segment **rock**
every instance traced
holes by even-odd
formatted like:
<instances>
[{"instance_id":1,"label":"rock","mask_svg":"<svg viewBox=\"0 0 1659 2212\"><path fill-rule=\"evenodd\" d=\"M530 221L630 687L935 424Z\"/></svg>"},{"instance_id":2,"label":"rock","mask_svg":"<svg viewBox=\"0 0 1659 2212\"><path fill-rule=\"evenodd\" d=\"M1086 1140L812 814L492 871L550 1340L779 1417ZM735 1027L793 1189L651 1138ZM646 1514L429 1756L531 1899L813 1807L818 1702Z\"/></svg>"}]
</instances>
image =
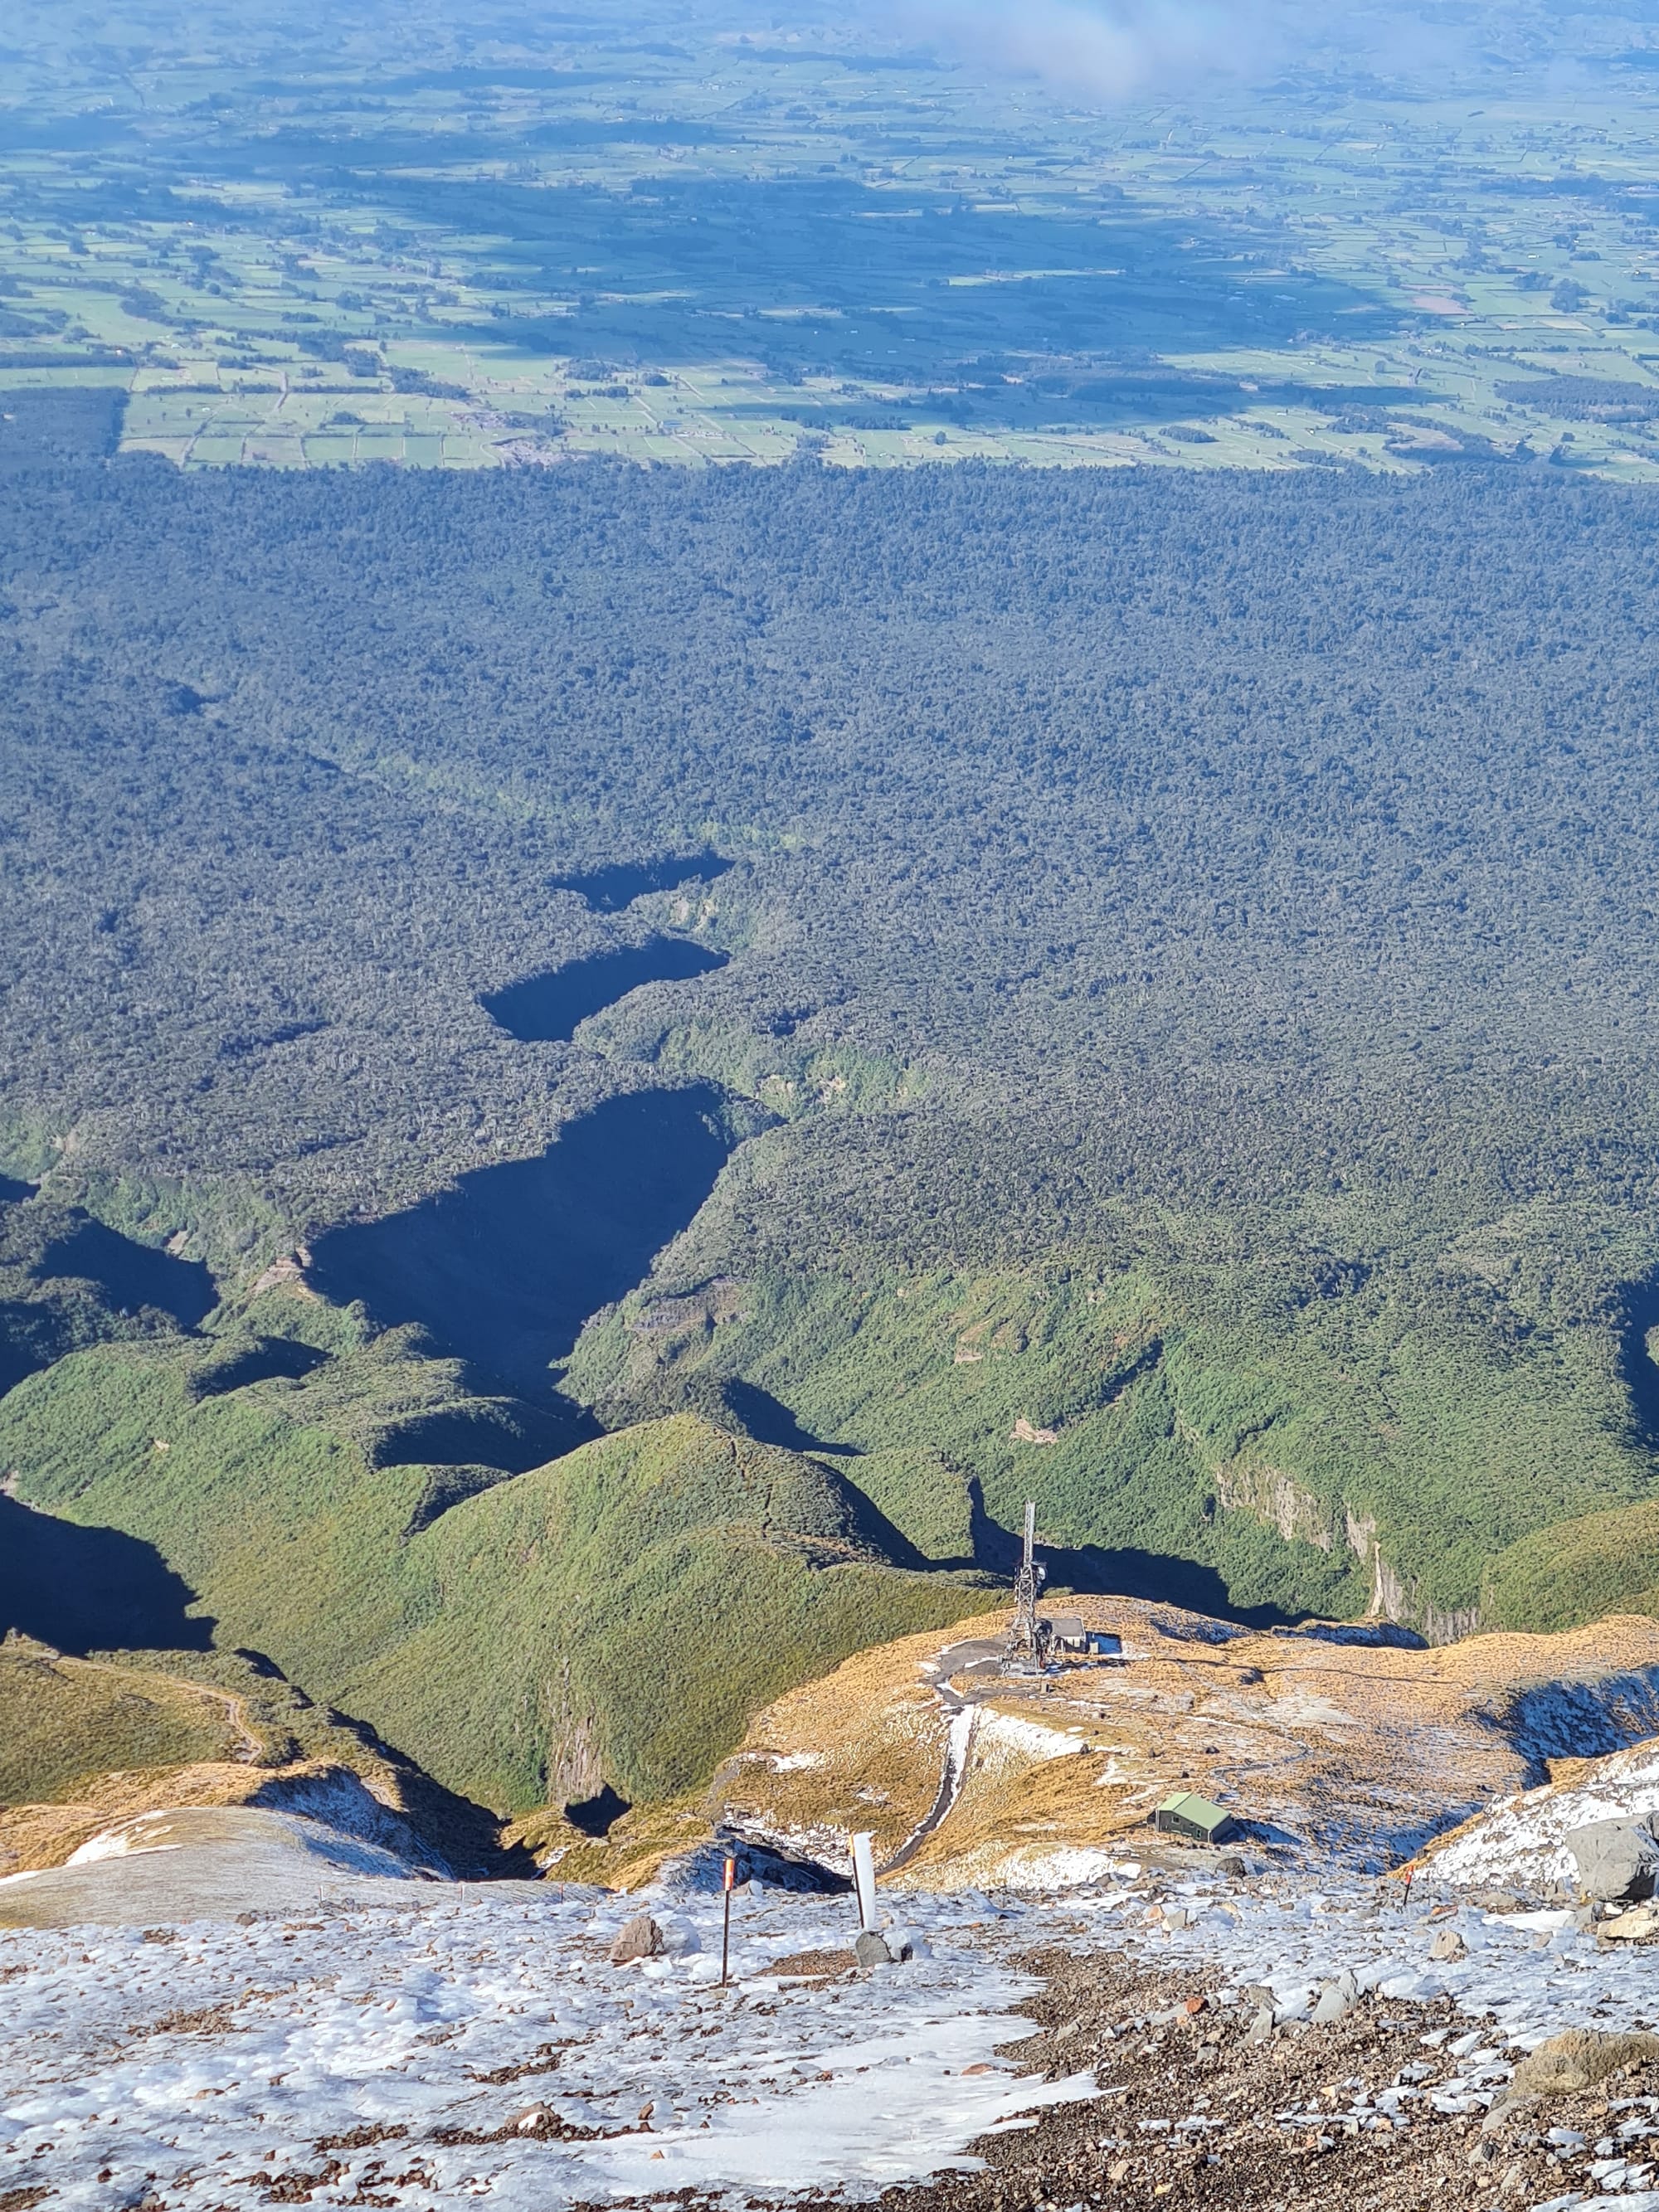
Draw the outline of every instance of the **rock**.
<instances>
[{"instance_id":1,"label":"rock","mask_svg":"<svg viewBox=\"0 0 1659 2212\"><path fill-rule=\"evenodd\" d=\"M1243 2039L1249 2044L1264 2044L1271 2039L1273 2028L1273 2014L1271 2008L1264 2006L1256 2011Z\"/></svg>"},{"instance_id":2,"label":"rock","mask_svg":"<svg viewBox=\"0 0 1659 2212\"><path fill-rule=\"evenodd\" d=\"M547 2132L557 2124L556 2117L546 2105L538 2104L531 2106L511 2123L514 2131L521 2135L534 2136Z\"/></svg>"},{"instance_id":3,"label":"rock","mask_svg":"<svg viewBox=\"0 0 1659 2212\"><path fill-rule=\"evenodd\" d=\"M1646 1941L1659 1937L1659 1901L1649 1901L1613 1914L1599 1924L1597 1930L1599 1936L1609 1941Z\"/></svg>"},{"instance_id":4,"label":"rock","mask_svg":"<svg viewBox=\"0 0 1659 2212\"><path fill-rule=\"evenodd\" d=\"M1437 1932L1431 1943L1429 1955L1431 1960L1441 1961L1457 1960L1466 1956L1467 1946L1463 1937L1455 1928L1446 1927Z\"/></svg>"},{"instance_id":5,"label":"rock","mask_svg":"<svg viewBox=\"0 0 1659 2212\"><path fill-rule=\"evenodd\" d=\"M1653 1896L1659 1875L1659 1843L1648 1822L1608 1820L1592 1823L1568 1832L1565 1840L1577 1866L1580 1892L1587 1899L1620 1903Z\"/></svg>"},{"instance_id":6,"label":"rock","mask_svg":"<svg viewBox=\"0 0 1659 2212\"><path fill-rule=\"evenodd\" d=\"M860 1932L854 1945L854 1952L858 1966L867 1968L894 1962L893 1955L882 1936L876 1931L866 1929Z\"/></svg>"},{"instance_id":7,"label":"rock","mask_svg":"<svg viewBox=\"0 0 1659 2212\"><path fill-rule=\"evenodd\" d=\"M611 1964L619 1966L659 1955L665 1948L662 1929L649 1914L640 1914L627 1922L613 1941L609 1954Z\"/></svg>"},{"instance_id":8,"label":"rock","mask_svg":"<svg viewBox=\"0 0 1659 2212\"><path fill-rule=\"evenodd\" d=\"M1516 2113L1539 2103L1571 2098L1602 2082L1621 2069L1659 2059L1659 2035L1649 2033L1622 2033L1574 2028L1550 2039L1525 2057L1516 2069L1507 2091L1488 2113L1484 2126L1489 2130L1501 2126Z\"/></svg>"},{"instance_id":9,"label":"rock","mask_svg":"<svg viewBox=\"0 0 1659 2212\"><path fill-rule=\"evenodd\" d=\"M1345 1970L1337 1978L1322 1985L1312 2014L1312 2021L1315 2026L1333 2024L1346 2017L1354 2008L1358 2001L1358 1987L1352 1972Z\"/></svg>"}]
</instances>

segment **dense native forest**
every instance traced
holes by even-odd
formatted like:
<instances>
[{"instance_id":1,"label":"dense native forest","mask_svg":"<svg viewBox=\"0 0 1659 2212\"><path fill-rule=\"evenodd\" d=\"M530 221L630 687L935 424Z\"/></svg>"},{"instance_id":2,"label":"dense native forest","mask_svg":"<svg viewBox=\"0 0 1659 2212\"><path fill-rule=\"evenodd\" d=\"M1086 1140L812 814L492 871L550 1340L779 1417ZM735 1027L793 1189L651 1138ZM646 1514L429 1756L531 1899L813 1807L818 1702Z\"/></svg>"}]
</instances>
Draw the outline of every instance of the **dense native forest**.
<instances>
[{"instance_id":1,"label":"dense native forest","mask_svg":"<svg viewBox=\"0 0 1659 2212\"><path fill-rule=\"evenodd\" d=\"M178 471L123 456L103 398L17 393L0 428L0 845L9 926L0 938L2 1466L24 1498L169 1581L149 1640L174 1645L203 1618L489 1803L599 1787L659 1796L705 1773L758 1700L866 1640L973 1610L1034 1495L1056 1577L1253 1614L1387 1612L1434 1635L1658 1607L1659 1023L1653 653L1659 505L1539 465L1402 479L1347 473L665 471L588 465L501 476ZM672 1742L628 1699L628 1655L669 1644L689 1719ZM44 1585L0 1582L21 1626L85 1645ZM744 1615L741 1666L722 1642L721 1589Z\"/></svg>"}]
</instances>

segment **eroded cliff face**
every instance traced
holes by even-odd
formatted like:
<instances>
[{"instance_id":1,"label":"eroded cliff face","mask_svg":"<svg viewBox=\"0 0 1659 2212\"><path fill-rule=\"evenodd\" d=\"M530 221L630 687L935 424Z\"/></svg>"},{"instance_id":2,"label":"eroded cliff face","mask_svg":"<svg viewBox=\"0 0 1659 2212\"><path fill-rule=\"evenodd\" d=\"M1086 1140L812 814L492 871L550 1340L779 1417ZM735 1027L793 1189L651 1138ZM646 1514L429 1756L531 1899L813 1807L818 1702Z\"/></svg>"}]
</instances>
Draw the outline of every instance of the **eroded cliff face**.
<instances>
[{"instance_id":1,"label":"eroded cliff face","mask_svg":"<svg viewBox=\"0 0 1659 2212\"><path fill-rule=\"evenodd\" d=\"M1263 1461L1242 1455L1215 1468L1213 1478L1218 1502L1224 1510L1245 1511L1277 1529L1285 1542L1300 1540L1329 1553L1339 1540L1333 1509L1299 1485L1291 1474ZM1344 1509L1351 1528L1354 1519L1351 1510ZM1365 1553L1355 1545L1356 1554L1364 1559Z\"/></svg>"},{"instance_id":2,"label":"eroded cliff face","mask_svg":"<svg viewBox=\"0 0 1659 2212\"><path fill-rule=\"evenodd\" d=\"M1437 1606L1386 1559L1375 1516L1345 1500L1332 1504L1315 1495L1286 1470L1258 1457L1242 1454L1215 1467L1212 1478L1218 1505L1224 1510L1246 1513L1274 1529L1285 1542L1304 1542L1329 1555L1345 1551L1370 1571L1370 1590L1367 1617L1417 1630L1431 1645L1449 1643L1478 1632L1482 1621L1478 1603L1452 1609Z\"/></svg>"},{"instance_id":3,"label":"eroded cliff face","mask_svg":"<svg viewBox=\"0 0 1659 2212\"><path fill-rule=\"evenodd\" d=\"M1444 1610L1425 1600L1388 1564L1380 1547L1373 1541L1370 1555L1373 1576L1373 1594L1370 1611L1374 1617L1418 1626L1431 1644L1448 1644L1477 1632L1482 1624L1479 1604Z\"/></svg>"},{"instance_id":4,"label":"eroded cliff face","mask_svg":"<svg viewBox=\"0 0 1659 2212\"><path fill-rule=\"evenodd\" d=\"M596 1798L607 1784L598 1725L592 1713L582 1705L573 1691L571 1661L568 1655L544 1693L548 1707L546 1737L547 1765L546 1797L550 1806L559 1808Z\"/></svg>"}]
</instances>

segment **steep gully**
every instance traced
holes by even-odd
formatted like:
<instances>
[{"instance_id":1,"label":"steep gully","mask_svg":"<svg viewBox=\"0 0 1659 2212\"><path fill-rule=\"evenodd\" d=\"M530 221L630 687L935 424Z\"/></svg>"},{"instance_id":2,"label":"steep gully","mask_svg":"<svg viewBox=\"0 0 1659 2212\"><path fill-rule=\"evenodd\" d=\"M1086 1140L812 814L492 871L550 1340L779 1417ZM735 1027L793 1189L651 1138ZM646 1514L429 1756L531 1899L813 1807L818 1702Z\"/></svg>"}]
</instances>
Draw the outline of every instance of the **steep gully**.
<instances>
[{"instance_id":1,"label":"steep gully","mask_svg":"<svg viewBox=\"0 0 1659 2212\"><path fill-rule=\"evenodd\" d=\"M558 1141L538 1157L481 1169L414 1206L370 1223L343 1224L315 1239L307 1277L331 1302L361 1300L380 1325L419 1322L441 1343L538 1403L555 1398L549 1370L569 1353L586 1318L641 1280L658 1251L690 1223L708 1197L735 1143L720 1091L708 1085L623 1094L566 1127Z\"/></svg>"},{"instance_id":2,"label":"steep gully","mask_svg":"<svg viewBox=\"0 0 1659 2212\"><path fill-rule=\"evenodd\" d=\"M510 985L480 1001L493 1020L521 1042L570 1042L580 1023L615 1004L632 991L654 981L684 981L714 972L729 964L729 955L686 939L657 936L639 945L611 949Z\"/></svg>"}]
</instances>

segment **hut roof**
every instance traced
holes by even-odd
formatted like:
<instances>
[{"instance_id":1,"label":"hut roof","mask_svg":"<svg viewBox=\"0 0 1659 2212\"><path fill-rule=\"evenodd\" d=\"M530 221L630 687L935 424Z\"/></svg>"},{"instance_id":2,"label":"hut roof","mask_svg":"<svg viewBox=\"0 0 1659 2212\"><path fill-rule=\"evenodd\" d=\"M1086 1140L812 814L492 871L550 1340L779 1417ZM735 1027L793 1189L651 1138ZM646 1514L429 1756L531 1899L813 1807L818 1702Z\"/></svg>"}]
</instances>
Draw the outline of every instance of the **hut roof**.
<instances>
[{"instance_id":1,"label":"hut roof","mask_svg":"<svg viewBox=\"0 0 1659 2212\"><path fill-rule=\"evenodd\" d=\"M1229 1822L1234 1817L1224 1809L1194 1793L1182 1792L1174 1794L1161 1802L1157 1808L1158 1814L1168 1814L1207 1832Z\"/></svg>"}]
</instances>

